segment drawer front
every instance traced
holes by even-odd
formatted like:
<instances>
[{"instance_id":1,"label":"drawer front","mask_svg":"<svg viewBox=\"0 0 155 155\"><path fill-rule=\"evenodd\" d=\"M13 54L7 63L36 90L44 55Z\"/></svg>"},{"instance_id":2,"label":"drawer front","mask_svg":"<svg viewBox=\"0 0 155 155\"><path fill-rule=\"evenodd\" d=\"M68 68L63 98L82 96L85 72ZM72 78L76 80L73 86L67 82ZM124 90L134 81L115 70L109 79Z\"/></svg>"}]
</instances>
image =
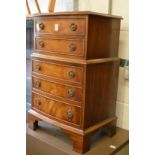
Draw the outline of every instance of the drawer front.
<instances>
[{"instance_id":1,"label":"drawer front","mask_svg":"<svg viewBox=\"0 0 155 155\"><path fill-rule=\"evenodd\" d=\"M38 73L41 74L52 77L52 78L56 78L58 79L72 81L70 82L82 83L83 79L83 68L81 67L72 66L60 64L54 63L48 63L48 62L32 60L32 72Z\"/></svg>"},{"instance_id":2,"label":"drawer front","mask_svg":"<svg viewBox=\"0 0 155 155\"><path fill-rule=\"evenodd\" d=\"M59 84L59 83L52 82L42 79L41 79L37 77L32 77L32 82L33 88L38 89L42 91L46 92L52 95L65 98L65 99L72 100L80 102L82 101L82 89L71 86Z\"/></svg>"},{"instance_id":3,"label":"drawer front","mask_svg":"<svg viewBox=\"0 0 155 155\"><path fill-rule=\"evenodd\" d=\"M36 50L41 50L46 52L60 54L64 54L78 56L84 56L84 40L82 39L54 39L40 38L36 38L35 46Z\"/></svg>"},{"instance_id":4,"label":"drawer front","mask_svg":"<svg viewBox=\"0 0 155 155\"><path fill-rule=\"evenodd\" d=\"M79 18L81 19L75 18L61 18L57 17L59 18L39 18L35 19L35 30L36 34L44 34L61 35L65 35L63 34L70 35L85 35L86 29L86 19L84 18Z\"/></svg>"},{"instance_id":5,"label":"drawer front","mask_svg":"<svg viewBox=\"0 0 155 155\"><path fill-rule=\"evenodd\" d=\"M47 115L51 116L59 120L63 120L68 122L73 123L77 125L80 125L80 114L81 109L77 107L72 106L68 104L67 104L57 101L44 97L40 95L36 94L33 93L32 96L32 107Z\"/></svg>"}]
</instances>

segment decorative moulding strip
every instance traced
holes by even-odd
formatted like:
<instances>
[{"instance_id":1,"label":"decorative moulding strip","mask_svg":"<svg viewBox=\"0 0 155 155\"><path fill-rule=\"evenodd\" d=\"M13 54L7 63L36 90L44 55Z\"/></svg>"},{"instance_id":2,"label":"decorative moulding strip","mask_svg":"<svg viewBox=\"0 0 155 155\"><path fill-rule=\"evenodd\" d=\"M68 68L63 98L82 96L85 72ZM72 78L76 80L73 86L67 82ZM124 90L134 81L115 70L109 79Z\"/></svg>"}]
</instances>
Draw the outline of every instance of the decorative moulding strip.
<instances>
[{"instance_id":1,"label":"decorative moulding strip","mask_svg":"<svg viewBox=\"0 0 155 155\"><path fill-rule=\"evenodd\" d=\"M63 58L55 56L50 56L34 53L31 55L31 57L36 58L45 59L59 61L63 62L67 62L77 64L84 64L82 65L89 64L104 63L115 61L120 61L120 58L114 57L108 58L98 59L84 60L77 59L65 58L63 56Z\"/></svg>"}]
</instances>

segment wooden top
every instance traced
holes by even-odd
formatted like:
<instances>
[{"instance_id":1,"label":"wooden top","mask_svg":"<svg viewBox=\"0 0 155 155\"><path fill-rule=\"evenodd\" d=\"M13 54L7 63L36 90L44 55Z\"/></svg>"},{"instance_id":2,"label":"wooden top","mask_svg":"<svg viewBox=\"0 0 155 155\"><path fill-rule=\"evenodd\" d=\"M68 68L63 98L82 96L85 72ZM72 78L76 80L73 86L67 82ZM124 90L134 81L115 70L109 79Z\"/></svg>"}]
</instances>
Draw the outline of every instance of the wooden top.
<instances>
[{"instance_id":1,"label":"wooden top","mask_svg":"<svg viewBox=\"0 0 155 155\"><path fill-rule=\"evenodd\" d=\"M100 13L89 11L79 11L75 12L60 12L48 13L44 13L40 14L38 13L33 15L34 17L47 16L53 16L60 15L58 16L69 15L92 15L105 17L119 19L124 19L120 16L117 16L113 15Z\"/></svg>"}]
</instances>

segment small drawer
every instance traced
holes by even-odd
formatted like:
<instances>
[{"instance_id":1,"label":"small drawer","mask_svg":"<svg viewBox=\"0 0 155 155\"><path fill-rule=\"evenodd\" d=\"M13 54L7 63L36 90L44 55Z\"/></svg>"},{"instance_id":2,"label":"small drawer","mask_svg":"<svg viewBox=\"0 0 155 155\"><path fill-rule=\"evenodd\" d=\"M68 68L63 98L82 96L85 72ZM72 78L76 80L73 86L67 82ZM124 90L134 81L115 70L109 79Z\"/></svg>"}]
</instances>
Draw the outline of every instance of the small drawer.
<instances>
[{"instance_id":1,"label":"small drawer","mask_svg":"<svg viewBox=\"0 0 155 155\"><path fill-rule=\"evenodd\" d=\"M67 85L60 84L55 82L48 81L37 77L32 77L32 84L33 88L43 91L50 94L54 96L61 97L66 98L64 99L73 100L79 102L83 101L82 100L82 89L75 87Z\"/></svg>"},{"instance_id":2,"label":"small drawer","mask_svg":"<svg viewBox=\"0 0 155 155\"><path fill-rule=\"evenodd\" d=\"M38 51L44 52L44 51L49 53L64 54L78 56L84 56L84 50L85 52L84 45L84 39L62 39L40 38L36 38L35 45L35 49Z\"/></svg>"},{"instance_id":3,"label":"small drawer","mask_svg":"<svg viewBox=\"0 0 155 155\"><path fill-rule=\"evenodd\" d=\"M46 97L40 96L42 95L34 94L33 92L32 97L32 107L45 114L46 115L51 116L59 120L67 121L68 122L78 125L80 125L80 119L81 109L77 107L72 106L68 104L53 100Z\"/></svg>"},{"instance_id":4,"label":"small drawer","mask_svg":"<svg viewBox=\"0 0 155 155\"><path fill-rule=\"evenodd\" d=\"M54 78L62 80L66 80L71 82L82 83L83 81L83 68L81 67L67 65L49 62L42 61L36 60L32 60L32 72L37 73Z\"/></svg>"},{"instance_id":5,"label":"small drawer","mask_svg":"<svg viewBox=\"0 0 155 155\"><path fill-rule=\"evenodd\" d=\"M62 18L58 17L59 18L54 17L56 18L36 18L35 21L35 33L39 35L44 34L61 35L85 35L86 31L86 18L64 18L66 17Z\"/></svg>"}]
</instances>

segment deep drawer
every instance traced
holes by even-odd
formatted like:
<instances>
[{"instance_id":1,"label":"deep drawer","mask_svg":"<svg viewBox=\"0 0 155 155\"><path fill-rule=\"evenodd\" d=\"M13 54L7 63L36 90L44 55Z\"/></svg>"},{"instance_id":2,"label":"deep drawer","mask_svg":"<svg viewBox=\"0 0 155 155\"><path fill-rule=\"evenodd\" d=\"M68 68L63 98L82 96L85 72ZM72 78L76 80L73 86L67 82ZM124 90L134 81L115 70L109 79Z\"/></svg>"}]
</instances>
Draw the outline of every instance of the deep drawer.
<instances>
[{"instance_id":1,"label":"deep drawer","mask_svg":"<svg viewBox=\"0 0 155 155\"><path fill-rule=\"evenodd\" d=\"M35 31L37 35L45 34L60 35L85 35L86 31L86 18L83 17L79 18L74 17L72 18L59 17L51 18L45 18L41 17L43 18L36 18L35 21Z\"/></svg>"},{"instance_id":2,"label":"deep drawer","mask_svg":"<svg viewBox=\"0 0 155 155\"><path fill-rule=\"evenodd\" d=\"M85 50L84 43L84 39L62 39L46 38L36 38L35 45L35 49L39 51L44 52L60 54L64 54L76 56L84 56Z\"/></svg>"},{"instance_id":3,"label":"deep drawer","mask_svg":"<svg viewBox=\"0 0 155 155\"><path fill-rule=\"evenodd\" d=\"M80 125L80 121L81 117L80 114L81 109L77 107L72 106L68 104L67 104L47 98L37 94L32 93L32 107L45 114L53 117L59 120L67 121L68 122L78 125Z\"/></svg>"},{"instance_id":4,"label":"deep drawer","mask_svg":"<svg viewBox=\"0 0 155 155\"><path fill-rule=\"evenodd\" d=\"M46 76L50 76L52 78L56 78L62 80L66 80L70 82L82 83L83 81L83 68L81 67L74 66L61 64L59 63L55 63L43 61L36 60L32 60L32 72L34 73L38 73Z\"/></svg>"},{"instance_id":5,"label":"deep drawer","mask_svg":"<svg viewBox=\"0 0 155 155\"><path fill-rule=\"evenodd\" d=\"M32 77L32 84L33 88L43 91L52 95L55 96L64 98L68 100L72 100L74 101L81 102L82 100L82 89L80 88L74 87L70 85L66 85L51 81L47 81L47 80L36 77Z\"/></svg>"}]
</instances>

